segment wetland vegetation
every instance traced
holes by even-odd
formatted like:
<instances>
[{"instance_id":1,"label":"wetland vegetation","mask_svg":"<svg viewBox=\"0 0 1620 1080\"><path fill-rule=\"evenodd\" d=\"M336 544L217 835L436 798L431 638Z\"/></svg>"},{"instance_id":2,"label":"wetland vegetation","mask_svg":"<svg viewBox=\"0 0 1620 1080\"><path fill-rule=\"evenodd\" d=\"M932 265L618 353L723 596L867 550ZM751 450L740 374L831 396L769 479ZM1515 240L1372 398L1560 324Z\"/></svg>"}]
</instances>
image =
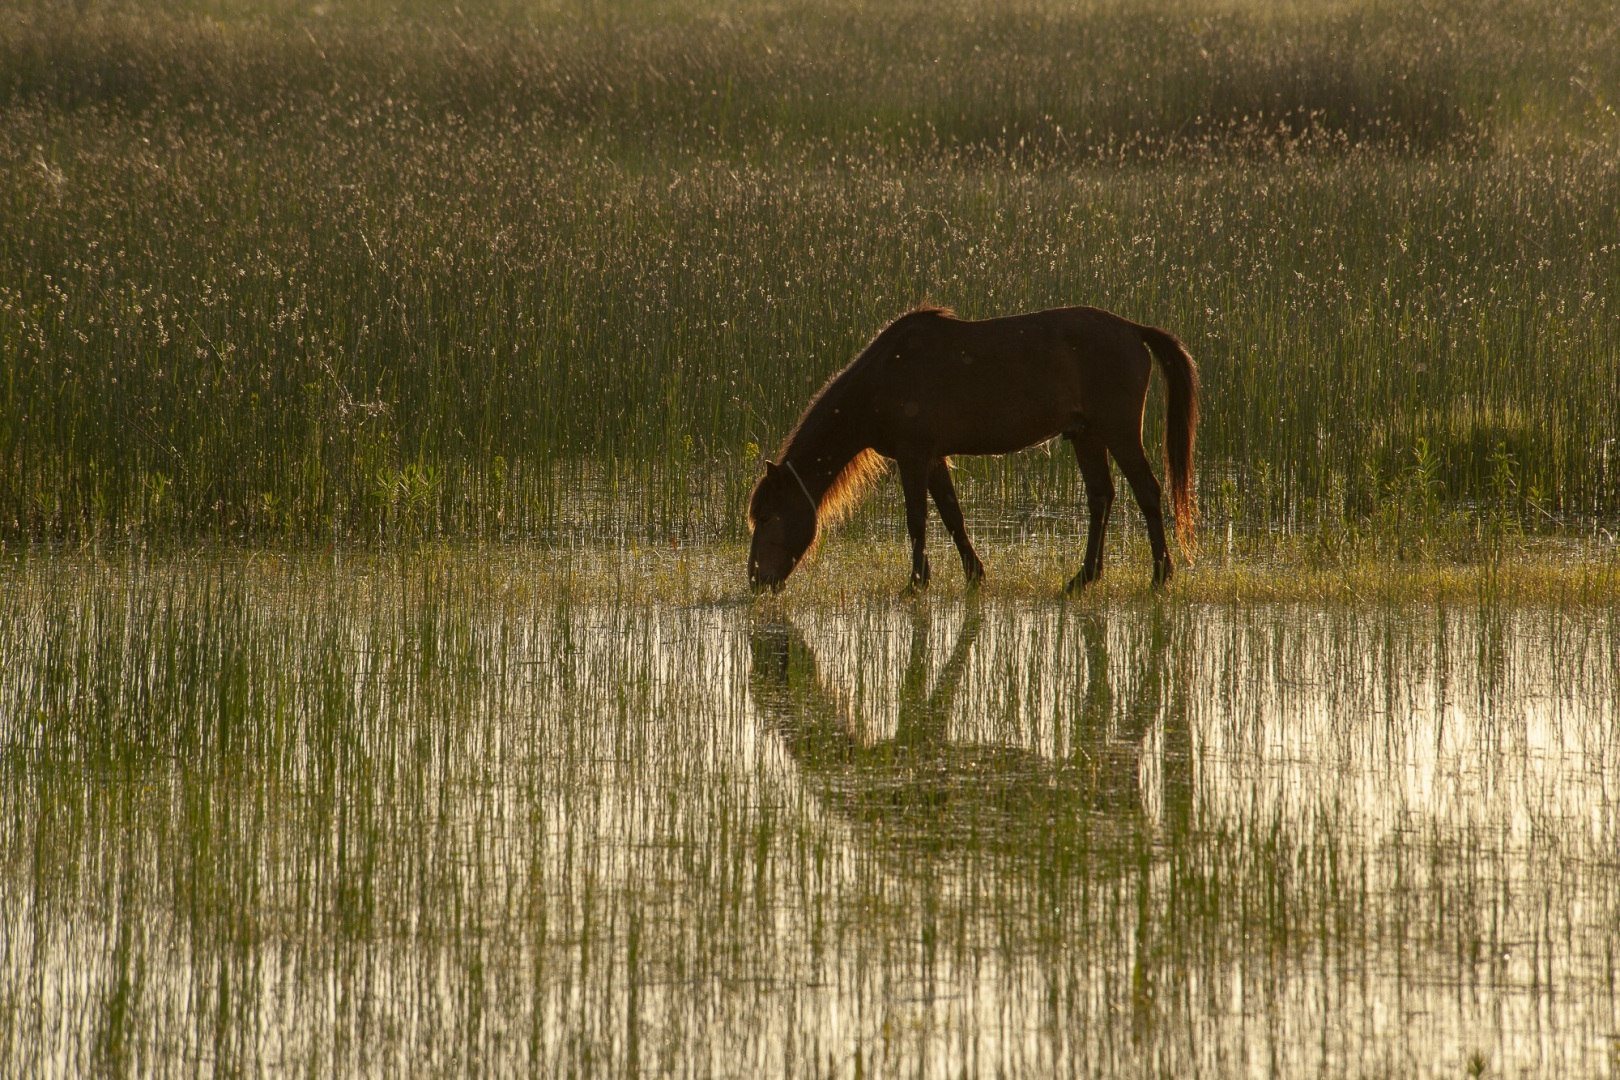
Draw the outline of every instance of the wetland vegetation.
<instances>
[{"instance_id":1,"label":"wetland vegetation","mask_svg":"<svg viewBox=\"0 0 1620 1080\"><path fill-rule=\"evenodd\" d=\"M1601 6L1550 0L1416 3L736 3L191 0L0 0L0 1074L490 1074L562 1076L1612 1075L1620 1070L1620 441L1620 15ZM970 593L948 559L924 597L898 598L909 561L892 477L773 598L747 594L746 494L808 397L898 311L927 301L975 318L1087 302L1176 332L1201 366L1199 560L1152 593L1140 517L1120 504L1103 581L1063 602L1084 541L1081 483L1068 450L958 461L957 488L988 577ZM1146 443L1156 457L1164 395L1154 382Z\"/></svg>"},{"instance_id":2,"label":"wetland vegetation","mask_svg":"<svg viewBox=\"0 0 1620 1080\"><path fill-rule=\"evenodd\" d=\"M0 704L5 720L0 1049L13 1073L364 1072L787 1075L1175 1074L1456 1075L1476 1060L1506 1074L1601 1075L1614 1055L1620 692L1616 612L1491 603L1234 604L1165 599L795 600L683 604L564 597L518 553L370 559L201 555L122 562L57 557L8 567L0 600Z\"/></svg>"}]
</instances>

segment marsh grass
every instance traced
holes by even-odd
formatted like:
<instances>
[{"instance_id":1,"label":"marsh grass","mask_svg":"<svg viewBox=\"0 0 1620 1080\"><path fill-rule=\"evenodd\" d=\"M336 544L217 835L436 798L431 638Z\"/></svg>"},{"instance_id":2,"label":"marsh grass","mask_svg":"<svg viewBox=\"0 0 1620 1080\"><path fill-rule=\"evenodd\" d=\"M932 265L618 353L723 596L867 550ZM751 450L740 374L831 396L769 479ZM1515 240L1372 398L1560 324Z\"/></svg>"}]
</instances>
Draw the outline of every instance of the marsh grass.
<instances>
[{"instance_id":1,"label":"marsh grass","mask_svg":"<svg viewBox=\"0 0 1620 1080\"><path fill-rule=\"evenodd\" d=\"M1200 436L1201 495L1215 531L1322 532L1324 544L1409 559L1438 539L1459 515L1529 533L1610 531L1618 505L1613 413L1599 404L1620 397L1614 289L1620 259L1612 25L1576 5L1209 10L766 8L722 14L507 9L470 20L406 7L339 7L328 17L246 6L193 11L118 4L85 15L24 5L8 23L0 64L0 532L8 541L242 538L254 542L401 544L448 537L562 542L584 527L632 542L738 537L742 496L809 394L891 316L922 299L947 304L969 317L1085 301L1165 326L1192 343L1210 395ZM1061 453L965 464L965 480L986 517L1015 528L1043 510L1066 516L1073 466ZM1388 524L1413 537L1416 505L1437 538L1390 541Z\"/></svg>"}]
</instances>

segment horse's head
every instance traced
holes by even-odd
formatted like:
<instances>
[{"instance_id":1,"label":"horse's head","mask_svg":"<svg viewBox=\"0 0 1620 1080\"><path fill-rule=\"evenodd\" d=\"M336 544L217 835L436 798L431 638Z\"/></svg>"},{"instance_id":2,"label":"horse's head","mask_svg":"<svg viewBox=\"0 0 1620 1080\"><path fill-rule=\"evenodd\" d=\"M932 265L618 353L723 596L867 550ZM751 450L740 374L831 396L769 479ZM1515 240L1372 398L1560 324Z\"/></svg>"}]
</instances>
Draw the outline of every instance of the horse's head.
<instances>
[{"instance_id":1,"label":"horse's head","mask_svg":"<svg viewBox=\"0 0 1620 1080\"><path fill-rule=\"evenodd\" d=\"M778 590L815 540L817 525L816 509L807 492L789 471L768 461L765 473L756 484L751 494L748 515L753 537L748 563L749 581L756 590L767 587Z\"/></svg>"}]
</instances>

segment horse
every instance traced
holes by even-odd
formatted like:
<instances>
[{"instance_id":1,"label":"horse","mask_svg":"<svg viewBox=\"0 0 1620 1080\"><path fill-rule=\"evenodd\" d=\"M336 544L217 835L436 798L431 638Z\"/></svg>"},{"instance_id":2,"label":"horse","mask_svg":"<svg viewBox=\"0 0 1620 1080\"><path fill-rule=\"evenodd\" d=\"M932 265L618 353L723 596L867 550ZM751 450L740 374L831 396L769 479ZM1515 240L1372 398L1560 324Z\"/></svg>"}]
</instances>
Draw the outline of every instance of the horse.
<instances>
[{"instance_id":1,"label":"horse","mask_svg":"<svg viewBox=\"0 0 1620 1080\"><path fill-rule=\"evenodd\" d=\"M883 328L851 363L829 379L811 401L750 494L747 519L752 535L747 571L752 588L779 590L816 541L821 527L845 516L892 460L898 466L913 557L908 590L926 589L931 571L925 550L927 502L930 495L957 549L970 587L982 582L984 568L968 537L951 477L951 455L1007 454L1062 436L1071 444L1086 488L1089 524L1083 565L1064 588L1070 594L1101 576L1105 529L1115 493L1108 457L1119 465L1147 522L1155 586L1165 585L1173 575L1162 514L1162 491L1143 447L1141 430L1152 359L1156 357L1167 386L1165 458L1171 484L1177 538L1185 555L1192 550L1195 507L1191 490L1200 383L1195 361L1175 335L1095 307L1067 307L986 320L961 320L946 308L927 306L907 311Z\"/></svg>"}]
</instances>

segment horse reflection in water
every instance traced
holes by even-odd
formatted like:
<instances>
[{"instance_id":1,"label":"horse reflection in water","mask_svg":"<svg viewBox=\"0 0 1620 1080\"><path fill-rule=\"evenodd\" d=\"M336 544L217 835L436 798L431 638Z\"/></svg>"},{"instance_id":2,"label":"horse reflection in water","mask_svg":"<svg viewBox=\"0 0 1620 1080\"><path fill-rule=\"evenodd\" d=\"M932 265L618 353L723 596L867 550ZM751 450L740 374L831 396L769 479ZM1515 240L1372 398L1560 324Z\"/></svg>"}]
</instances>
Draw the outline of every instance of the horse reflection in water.
<instances>
[{"instance_id":1,"label":"horse reflection in water","mask_svg":"<svg viewBox=\"0 0 1620 1080\"><path fill-rule=\"evenodd\" d=\"M827 802L839 813L878 829L888 841L931 848L971 844L1015 852L1063 841L1092 845L1106 832L1139 836L1150 821L1150 806L1162 810L1161 824L1173 828L1185 824L1191 759L1184 698L1177 686L1160 697L1167 678L1166 632L1158 614L1130 702L1117 702L1109 681L1105 622L1101 614L1081 617L1086 673L1085 693L1073 718L1065 755L1057 759L1019 746L952 740L949 720L984 619L980 605L972 603L947 659L929 686L930 619L925 609L914 608L909 654L900 692L898 721L892 738L868 738L869 724L855 714L847 695L823 678L815 651L791 622L781 619L761 623L753 629L751 687L756 705L806 779L822 781ZM1156 769L1144 769L1146 737L1162 708L1165 717ZM1157 773L1157 789L1145 789L1143 777Z\"/></svg>"}]
</instances>

